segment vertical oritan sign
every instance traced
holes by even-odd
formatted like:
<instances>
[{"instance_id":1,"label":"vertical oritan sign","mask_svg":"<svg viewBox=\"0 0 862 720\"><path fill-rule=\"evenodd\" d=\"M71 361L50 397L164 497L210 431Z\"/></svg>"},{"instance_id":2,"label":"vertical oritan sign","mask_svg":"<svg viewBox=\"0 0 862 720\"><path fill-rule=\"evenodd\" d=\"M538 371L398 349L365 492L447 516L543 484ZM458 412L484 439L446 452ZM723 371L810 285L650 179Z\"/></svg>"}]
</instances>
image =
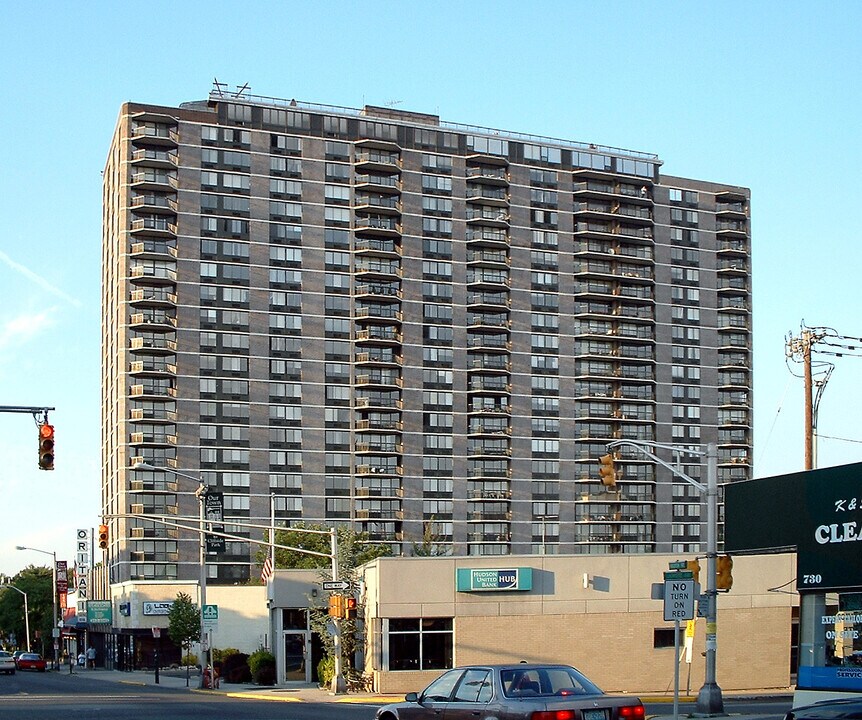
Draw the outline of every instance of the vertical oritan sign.
<instances>
[{"instance_id":1,"label":"vertical oritan sign","mask_svg":"<svg viewBox=\"0 0 862 720\"><path fill-rule=\"evenodd\" d=\"M78 624L84 626L87 622L87 605L89 597L88 588L88 575L90 567L90 531L86 529L77 529L76 534L76 578L77 604L76 611Z\"/></svg>"}]
</instances>

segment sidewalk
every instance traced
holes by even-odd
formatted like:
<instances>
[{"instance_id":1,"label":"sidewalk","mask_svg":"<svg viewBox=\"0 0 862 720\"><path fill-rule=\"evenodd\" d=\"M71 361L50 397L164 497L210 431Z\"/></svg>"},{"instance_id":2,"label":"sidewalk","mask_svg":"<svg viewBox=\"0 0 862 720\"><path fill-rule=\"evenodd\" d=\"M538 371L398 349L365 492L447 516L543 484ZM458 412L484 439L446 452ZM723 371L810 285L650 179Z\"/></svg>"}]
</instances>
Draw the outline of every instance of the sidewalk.
<instances>
[{"instance_id":1,"label":"sidewalk","mask_svg":"<svg viewBox=\"0 0 862 720\"><path fill-rule=\"evenodd\" d=\"M377 705L403 701L403 695L384 695L368 692L353 692L341 695L336 695L313 684L299 682L287 683L277 686L261 686L250 684L226 684L222 682L219 688L214 690L200 688L200 674L196 671L190 673L187 687L185 670L160 670L158 686L175 689L186 689L191 692L223 694L228 697L283 702L332 703L361 703ZM130 671L87 670L75 667L73 675L77 677L82 677L123 684L145 686L156 686L154 671ZM648 716L653 720L673 720L672 709L673 696L649 694L638 695L645 704L662 704L666 706L661 713ZM775 717L775 712L756 714L727 714L734 720L762 720L768 716ZM747 693L745 697L784 697L786 693ZM680 696L679 703L690 703L696 701L696 696ZM688 713L680 712L680 719L689 717ZM725 700L740 695L726 695Z\"/></svg>"}]
</instances>

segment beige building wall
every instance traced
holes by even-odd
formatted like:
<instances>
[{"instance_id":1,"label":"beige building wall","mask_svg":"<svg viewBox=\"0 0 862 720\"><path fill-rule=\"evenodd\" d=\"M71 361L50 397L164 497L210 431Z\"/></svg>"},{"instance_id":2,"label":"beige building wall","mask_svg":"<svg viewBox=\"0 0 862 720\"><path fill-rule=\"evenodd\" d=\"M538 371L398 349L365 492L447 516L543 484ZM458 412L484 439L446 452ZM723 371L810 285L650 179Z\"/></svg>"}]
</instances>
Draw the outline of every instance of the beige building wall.
<instances>
[{"instance_id":1,"label":"beige building wall","mask_svg":"<svg viewBox=\"0 0 862 720\"><path fill-rule=\"evenodd\" d=\"M686 558L675 555L549 556L426 558L380 558L365 568L365 606L370 627L378 627L382 618L405 617L454 617L454 661L455 665L520 661L560 662L575 665L606 691L639 693L672 691L674 647L654 647L655 629L674 627L663 619L663 601L651 599L651 584L661 582L670 561ZM787 688L790 683L790 652L792 609L798 602L798 595L771 591L795 579L795 554L734 557L732 591L718 595L717 680L723 691ZM456 592L455 575L457 568L482 568L533 567L533 588L524 592ZM376 667L373 674L379 692L401 693L421 689L441 672L386 672ZM705 618L697 619L691 666L691 690L696 693L704 678ZM681 665L682 686L684 690L689 666ZM701 582L705 584L705 563L702 559ZM369 651L369 668L374 662L374 652Z\"/></svg>"},{"instance_id":2,"label":"beige building wall","mask_svg":"<svg viewBox=\"0 0 862 720\"><path fill-rule=\"evenodd\" d=\"M217 604L219 611L218 626L212 631L213 647L220 649L234 648L246 653L251 653L263 646L271 647L271 641L266 586L207 586L207 604ZM113 615L113 626L121 630L161 628L167 633L168 621L167 615L143 615L144 602L172 602L180 591L190 596L195 603L199 603L198 586L197 582L183 582L167 583L155 581L134 581L111 586ZM130 616L120 615L120 605L124 603L130 603Z\"/></svg>"}]
</instances>

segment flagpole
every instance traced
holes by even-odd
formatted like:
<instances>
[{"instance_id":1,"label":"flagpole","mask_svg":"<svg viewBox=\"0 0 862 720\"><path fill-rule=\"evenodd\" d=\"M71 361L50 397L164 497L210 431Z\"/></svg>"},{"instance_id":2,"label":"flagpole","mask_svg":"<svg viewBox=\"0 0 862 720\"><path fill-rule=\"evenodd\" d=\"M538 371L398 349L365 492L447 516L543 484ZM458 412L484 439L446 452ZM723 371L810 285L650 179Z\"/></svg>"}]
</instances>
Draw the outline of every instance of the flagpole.
<instances>
[{"instance_id":1,"label":"flagpole","mask_svg":"<svg viewBox=\"0 0 862 720\"><path fill-rule=\"evenodd\" d=\"M270 518L271 522L270 537L270 557L273 573L276 567L275 548L275 494L271 492L270 499Z\"/></svg>"}]
</instances>

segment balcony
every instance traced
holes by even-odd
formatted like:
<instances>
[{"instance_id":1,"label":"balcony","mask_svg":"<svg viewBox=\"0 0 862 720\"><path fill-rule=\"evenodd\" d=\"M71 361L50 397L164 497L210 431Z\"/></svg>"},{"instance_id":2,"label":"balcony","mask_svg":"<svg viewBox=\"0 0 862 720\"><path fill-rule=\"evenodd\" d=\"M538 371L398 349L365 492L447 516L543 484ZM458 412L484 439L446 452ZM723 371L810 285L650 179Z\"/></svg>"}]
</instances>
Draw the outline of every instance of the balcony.
<instances>
[{"instance_id":1,"label":"balcony","mask_svg":"<svg viewBox=\"0 0 862 720\"><path fill-rule=\"evenodd\" d=\"M500 511L496 512L487 510L475 510L467 513L467 517L468 521L473 521L506 522L511 521L512 512L506 511Z\"/></svg>"},{"instance_id":2,"label":"balcony","mask_svg":"<svg viewBox=\"0 0 862 720\"><path fill-rule=\"evenodd\" d=\"M146 384L135 384L130 386L128 394L132 397L142 399L170 399L175 397L175 393L171 393L172 387Z\"/></svg>"},{"instance_id":3,"label":"balcony","mask_svg":"<svg viewBox=\"0 0 862 720\"><path fill-rule=\"evenodd\" d=\"M368 498L372 497L379 498L395 498L399 499L403 498L403 489L399 487L357 487L355 491L355 496L359 498Z\"/></svg>"},{"instance_id":4,"label":"balcony","mask_svg":"<svg viewBox=\"0 0 862 720\"><path fill-rule=\"evenodd\" d=\"M176 365L170 362L165 357L154 357L131 362L129 366L131 375L140 376L145 376L149 375L158 377L167 375L171 376L176 374Z\"/></svg>"},{"instance_id":5,"label":"balcony","mask_svg":"<svg viewBox=\"0 0 862 720\"><path fill-rule=\"evenodd\" d=\"M496 166L480 165L478 166L468 166L466 169L466 177L473 182L479 182L491 185L502 186L509 186L509 174L506 166Z\"/></svg>"},{"instance_id":6,"label":"balcony","mask_svg":"<svg viewBox=\"0 0 862 720\"><path fill-rule=\"evenodd\" d=\"M501 228L509 228L509 214L505 208L488 207L481 205L482 206L468 207L466 213L466 219L468 226L473 225L480 225Z\"/></svg>"},{"instance_id":7,"label":"balcony","mask_svg":"<svg viewBox=\"0 0 862 720\"><path fill-rule=\"evenodd\" d=\"M355 384L363 386L372 386L402 388L403 382L401 378L394 375L379 373L364 373L356 375Z\"/></svg>"},{"instance_id":8,"label":"balcony","mask_svg":"<svg viewBox=\"0 0 862 720\"><path fill-rule=\"evenodd\" d=\"M401 467L393 465L384 465L362 464L356 466L355 471L357 475L403 475L403 470Z\"/></svg>"},{"instance_id":9,"label":"balcony","mask_svg":"<svg viewBox=\"0 0 862 720\"><path fill-rule=\"evenodd\" d=\"M131 233L134 235L143 234L148 236L152 236L166 238L175 238L177 234L177 226L175 222L171 222L165 217L152 217L139 218L132 220L131 227ZM174 257L176 252L174 249Z\"/></svg>"},{"instance_id":10,"label":"balcony","mask_svg":"<svg viewBox=\"0 0 862 720\"><path fill-rule=\"evenodd\" d=\"M366 259L358 259L354 269L354 273L357 278L366 282L370 280L377 279L384 281L401 280L403 273L397 262L381 263L370 262Z\"/></svg>"},{"instance_id":11,"label":"balcony","mask_svg":"<svg viewBox=\"0 0 862 720\"><path fill-rule=\"evenodd\" d=\"M373 322L382 322L385 324L402 323L402 312L398 310L396 305L387 305L385 306L364 306L356 307L354 311L354 319L358 321Z\"/></svg>"},{"instance_id":12,"label":"balcony","mask_svg":"<svg viewBox=\"0 0 862 720\"><path fill-rule=\"evenodd\" d=\"M389 238L400 237L401 231L401 226L397 219L389 216L375 215L362 216L356 215L354 223L354 231L360 235L370 235Z\"/></svg>"},{"instance_id":13,"label":"balcony","mask_svg":"<svg viewBox=\"0 0 862 720\"><path fill-rule=\"evenodd\" d=\"M506 208L509 203L509 197L507 188L489 186L482 184L468 184L466 190L465 197L467 202L476 203L481 203L486 206L491 207Z\"/></svg>"},{"instance_id":14,"label":"balcony","mask_svg":"<svg viewBox=\"0 0 862 720\"><path fill-rule=\"evenodd\" d=\"M169 440L169 435L165 433L151 433L135 432L130 434L130 444L135 445L166 445L171 444Z\"/></svg>"},{"instance_id":15,"label":"balcony","mask_svg":"<svg viewBox=\"0 0 862 720\"><path fill-rule=\"evenodd\" d=\"M176 342L173 338L169 338L165 336L154 336L150 337L134 337L130 338L130 350L133 352L140 352L150 354L172 354L176 352L177 347Z\"/></svg>"},{"instance_id":16,"label":"balcony","mask_svg":"<svg viewBox=\"0 0 862 720\"><path fill-rule=\"evenodd\" d=\"M354 187L358 190L365 190L377 192L396 193L400 193L401 185L400 177L396 175L364 174L357 174L354 179Z\"/></svg>"},{"instance_id":17,"label":"balcony","mask_svg":"<svg viewBox=\"0 0 862 720\"><path fill-rule=\"evenodd\" d=\"M725 238L729 237L736 238L747 238L748 232L747 221L743 220L717 220L716 225L716 235L720 242Z\"/></svg>"},{"instance_id":18,"label":"balcony","mask_svg":"<svg viewBox=\"0 0 862 720\"><path fill-rule=\"evenodd\" d=\"M468 334L467 341L467 345L468 349L489 349L503 351L511 351L512 344L507 335L479 333Z\"/></svg>"},{"instance_id":19,"label":"balcony","mask_svg":"<svg viewBox=\"0 0 862 720\"><path fill-rule=\"evenodd\" d=\"M151 190L163 192L171 192L177 188L177 181L175 176L163 170L144 170L132 174L130 186L137 191L146 190Z\"/></svg>"},{"instance_id":20,"label":"balcony","mask_svg":"<svg viewBox=\"0 0 862 720\"><path fill-rule=\"evenodd\" d=\"M507 403L472 403L468 408L468 413L472 415L511 415L511 406Z\"/></svg>"},{"instance_id":21,"label":"balcony","mask_svg":"<svg viewBox=\"0 0 862 720\"><path fill-rule=\"evenodd\" d=\"M151 167L167 169L173 169L178 167L178 160L177 153L164 149L141 148L133 151L132 156L132 164L138 166Z\"/></svg>"},{"instance_id":22,"label":"balcony","mask_svg":"<svg viewBox=\"0 0 862 720\"><path fill-rule=\"evenodd\" d=\"M394 397L368 396L356 396L354 402L355 409L368 409L401 410L403 407L403 402L400 398Z\"/></svg>"},{"instance_id":23,"label":"balcony","mask_svg":"<svg viewBox=\"0 0 862 720\"><path fill-rule=\"evenodd\" d=\"M491 447L483 445L479 445L468 448L467 455L472 458L485 456L490 457L510 457L512 453L511 448L507 447Z\"/></svg>"},{"instance_id":24,"label":"balcony","mask_svg":"<svg viewBox=\"0 0 862 720\"><path fill-rule=\"evenodd\" d=\"M399 521L403 520L403 511L399 509L357 509L355 516L357 520L366 520L370 519L387 520L394 520Z\"/></svg>"},{"instance_id":25,"label":"balcony","mask_svg":"<svg viewBox=\"0 0 862 720\"><path fill-rule=\"evenodd\" d=\"M361 193L356 195L354 206L354 210L365 211L374 211L395 216L401 214L401 206L400 199L395 195L382 195Z\"/></svg>"},{"instance_id":26,"label":"balcony","mask_svg":"<svg viewBox=\"0 0 862 720\"><path fill-rule=\"evenodd\" d=\"M502 500L507 501L511 500L511 496L512 494L510 490L490 489L474 489L469 492L468 499L472 501L498 501Z\"/></svg>"},{"instance_id":27,"label":"balcony","mask_svg":"<svg viewBox=\"0 0 862 720\"><path fill-rule=\"evenodd\" d=\"M403 454L403 444L399 443L385 442L356 442L355 447L355 452L360 453Z\"/></svg>"},{"instance_id":28,"label":"balcony","mask_svg":"<svg viewBox=\"0 0 862 720\"><path fill-rule=\"evenodd\" d=\"M354 362L358 365L377 365L400 366L403 360L402 356L396 354L390 351L386 353L385 348L377 348L373 350L362 352L357 352L354 357Z\"/></svg>"},{"instance_id":29,"label":"balcony","mask_svg":"<svg viewBox=\"0 0 862 720\"><path fill-rule=\"evenodd\" d=\"M135 313L130 316L130 328L139 332L173 332L177 326L177 319L162 313Z\"/></svg>"},{"instance_id":30,"label":"balcony","mask_svg":"<svg viewBox=\"0 0 862 720\"><path fill-rule=\"evenodd\" d=\"M175 247L163 241L141 241L132 243L130 250L130 254L134 259L143 260L149 259L159 261L169 261L177 258L177 251Z\"/></svg>"},{"instance_id":31,"label":"balcony","mask_svg":"<svg viewBox=\"0 0 862 720\"><path fill-rule=\"evenodd\" d=\"M392 239L370 238L366 238L357 237L355 242L354 249L355 253L361 256L367 255L389 257L397 260L401 255L401 248L400 243Z\"/></svg>"},{"instance_id":32,"label":"balcony","mask_svg":"<svg viewBox=\"0 0 862 720\"><path fill-rule=\"evenodd\" d=\"M508 358L504 355L492 355L484 356L478 355L473 355L468 358L468 369L475 372L506 373L511 372L511 364Z\"/></svg>"},{"instance_id":33,"label":"balcony","mask_svg":"<svg viewBox=\"0 0 862 720\"><path fill-rule=\"evenodd\" d=\"M478 227L468 227L466 238L471 247L476 246L483 246L503 248L508 248L510 244L508 231L476 226Z\"/></svg>"},{"instance_id":34,"label":"balcony","mask_svg":"<svg viewBox=\"0 0 862 720\"><path fill-rule=\"evenodd\" d=\"M500 271L492 272L483 272L478 269L468 269L466 283L474 288L477 286L483 286L493 290L498 287L510 288L510 279L507 272Z\"/></svg>"},{"instance_id":35,"label":"balcony","mask_svg":"<svg viewBox=\"0 0 862 720\"><path fill-rule=\"evenodd\" d=\"M144 289L133 290L130 294L130 303L134 305L149 306L159 307L176 305L177 301L177 297L175 293L170 292L163 288L148 288Z\"/></svg>"},{"instance_id":36,"label":"balcony","mask_svg":"<svg viewBox=\"0 0 862 720\"><path fill-rule=\"evenodd\" d=\"M468 329L488 328L499 328L510 329L511 323L507 314L501 313L489 314L469 315L467 319L467 325Z\"/></svg>"},{"instance_id":37,"label":"balcony","mask_svg":"<svg viewBox=\"0 0 862 720\"><path fill-rule=\"evenodd\" d=\"M402 336L400 332L392 328L376 327L368 327L368 328L357 330L355 336L355 341L365 343L387 345L400 345L402 342Z\"/></svg>"},{"instance_id":38,"label":"balcony","mask_svg":"<svg viewBox=\"0 0 862 720\"><path fill-rule=\"evenodd\" d=\"M500 308L507 309L511 306L511 301L507 293L503 292L474 292L467 292L467 305L472 310L487 309L495 309Z\"/></svg>"},{"instance_id":39,"label":"balcony","mask_svg":"<svg viewBox=\"0 0 862 720\"><path fill-rule=\"evenodd\" d=\"M511 263L511 259L506 251L490 250L467 250L467 260L468 264L478 265L499 266L504 266L509 267Z\"/></svg>"},{"instance_id":40,"label":"balcony","mask_svg":"<svg viewBox=\"0 0 862 720\"><path fill-rule=\"evenodd\" d=\"M374 418L368 418L355 421L354 427L357 432L372 431L378 431L403 432L403 423L393 414L392 419Z\"/></svg>"},{"instance_id":41,"label":"balcony","mask_svg":"<svg viewBox=\"0 0 862 720\"><path fill-rule=\"evenodd\" d=\"M176 418L175 413L167 409L167 405L161 404L159 406L147 408L135 408L130 411L130 419L134 422L175 422Z\"/></svg>"},{"instance_id":42,"label":"balcony","mask_svg":"<svg viewBox=\"0 0 862 720\"><path fill-rule=\"evenodd\" d=\"M491 375L474 375L469 378L469 383L468 392L481 392L505 394L511 393L512 389L512 384L506 381L507 376Z\"/></svg>"},{"instance_id":43,"label":"balcony","mask_svg":"<svg viewBox=\"0 0 862 720\"><path fill-rule=\"evenodd\" d=\"M177 280L176 270L171 267L147 265L135 265L130 268L130 280L134 283L140 282L148 284L175 284Z\"/></svg>"},{"instance_id":44,"label":"balcony","mask_svg":"<svg viewBox=\"0 0 862 720\"><path fill-rule=\"evenodd\" d=\"M355 286L354 296L358 298L371 298L375 299L402 300L402 293L399 287L393 284L373 283L360 283Z\"/></svg>"},{"instance_id":45,"label":"balcony","mask_svg":"<svg viewBox=\"0 0 862 720\"><path fill-rule=\"evenodd\" d=\"M146 193L133 196L131 200L131 206L134 210L160 214L176 214L178 207L177 201L174 197L166 195L159 195L151 193Z\"/></svg>"},{"instance_id":46,"label":"balcony","mask_svg":"<svg viewBox=\"0 0 862 720\"><path fill-rule=\"evenodd\" d=\"M157 145L176 149L179 143L179 136L175 127L178 119L166 117L152 120L146 120L142 117L136 118L131 129L130 138L134 143L144 143L148 145ZM158 122L163 118L164 122Z\"/></svg>"},{"instance_id":47,"label":"balcony","mask_svg":"<svg viewBox=\"0 0 862 720\"><path fill-rule=\"evenodd\" d=\"M400 173L401 169L401 159L398 153L372 150L356 152L355 163L357 170L361 170L365 173L370 173L374 171L379 171L383 173Z\"/></svg>"}]
</instances>

